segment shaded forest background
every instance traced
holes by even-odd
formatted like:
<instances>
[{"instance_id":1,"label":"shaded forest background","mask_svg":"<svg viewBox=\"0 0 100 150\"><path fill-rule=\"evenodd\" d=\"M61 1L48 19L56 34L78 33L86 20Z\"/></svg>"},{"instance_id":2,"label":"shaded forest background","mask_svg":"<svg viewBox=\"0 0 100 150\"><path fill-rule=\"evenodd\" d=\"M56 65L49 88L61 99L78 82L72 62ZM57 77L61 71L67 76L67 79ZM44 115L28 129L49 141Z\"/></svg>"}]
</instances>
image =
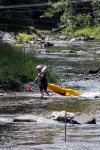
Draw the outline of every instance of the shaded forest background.
<instances>
[{"instance_id":1,"label":"shaded forest background","mask_svg":"<svg viewBox=\"0 0 100 150\"><path fill-rule=\"evenodd\" d=\"M4 0L0 0L0 30L2 31L15 32L31 32L37 30L35 29L44 30L51 30L64 26L66 26L69 31L69 27L72 31L82 28L96 26L100 26L100 0L52 0Z\"/></svg>"}]
</instances>

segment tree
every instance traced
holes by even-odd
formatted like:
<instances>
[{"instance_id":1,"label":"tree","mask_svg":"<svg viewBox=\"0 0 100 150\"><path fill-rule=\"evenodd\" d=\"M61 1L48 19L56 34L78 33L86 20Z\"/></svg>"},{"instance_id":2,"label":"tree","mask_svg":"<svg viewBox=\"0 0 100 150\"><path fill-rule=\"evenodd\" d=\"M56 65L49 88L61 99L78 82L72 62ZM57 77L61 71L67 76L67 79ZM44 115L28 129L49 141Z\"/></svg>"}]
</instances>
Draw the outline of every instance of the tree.
<instances>
[{"instance_id":1,"label":"tree","mask_svg":"<svg viewBox=\"0 0 100 150\"><path fill-rule=\"evenodd\" d=\"M94 0L96 1L92 0L91 1L81 0L59 0L58 2L57 0L55 4L52 4L52 7L48 9L50 10L47 12L45 12L44 17L51 17L57 13L59 12L60 14L60 26L62 25L66 25L71 27L73 29L71 30L76 30L78 28L82 28L87 26L90 27L95 25L97 24L95 23L100 24L100 11L99 13L100 8L100 4L99 0Z\"/></svg>"}]
</instances>

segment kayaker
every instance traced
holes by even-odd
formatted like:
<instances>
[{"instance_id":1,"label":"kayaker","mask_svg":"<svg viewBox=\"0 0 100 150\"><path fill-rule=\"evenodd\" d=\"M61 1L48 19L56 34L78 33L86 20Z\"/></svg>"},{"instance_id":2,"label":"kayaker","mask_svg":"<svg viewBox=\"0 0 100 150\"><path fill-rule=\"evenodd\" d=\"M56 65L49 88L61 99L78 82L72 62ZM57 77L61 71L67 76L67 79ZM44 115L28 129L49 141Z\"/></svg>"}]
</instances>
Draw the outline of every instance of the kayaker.
<instances>
[{"instance_id":1,"label":"kayaker","mask_svg":"<svg viewBox=\"0 0 100 150\"><path fill-rule=\"evenodd\" d=\"M49 92L47 90L47 83L46 72L45 71L41 71L43 67L40 65L39 64L36 68L38 72L38 74L40 81L39 88L41 95L42 98L43 96L43 92L45 92L49 97Z\"/></svg>"}]
</instances>

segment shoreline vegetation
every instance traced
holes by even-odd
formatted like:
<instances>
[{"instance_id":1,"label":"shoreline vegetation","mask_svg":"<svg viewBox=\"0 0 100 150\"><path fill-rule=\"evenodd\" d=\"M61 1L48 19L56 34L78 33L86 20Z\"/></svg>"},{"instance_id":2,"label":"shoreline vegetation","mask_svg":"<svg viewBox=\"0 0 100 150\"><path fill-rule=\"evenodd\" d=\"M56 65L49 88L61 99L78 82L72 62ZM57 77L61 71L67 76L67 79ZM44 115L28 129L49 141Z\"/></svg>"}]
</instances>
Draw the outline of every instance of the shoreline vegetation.
<instances>
[{"instance_id":1,"label":"shoreline vegetation","mask_svg":"<svg viewBox=\"0 0 100 150\"><path fill-rule=\"evenodd\" d=\"M60 28L51 32L49 31L44 30L42 31L37 31L37 34L27 35L29 34L23 33L19 33L15 40L14 39L13 44L26 44L30 41L34 41L40 38L42 40L39 41L43 42L45 41L40 41L43 40L44 40L42 36L42 34L47 34L49 35L54 33L55 34L60 31L60 34L64 34L67 38L68 39L70 40L74 38L78 38L83 37L83 38L88 40L89 39L95 40L99 41L100 39L100 26L96 27L96 26L92 27L88 27L80 29L78 29L74 31L70 30L72 29L68 27ZM89 37L94 37L93 39ZM35 44L34 42L33 44Z\"/></svg>"},{"instance_id":2,"label":"shoreline vegetation","mask_svg":"<svg viewBox=\"0 0 100 150\"><path fill-rule=\"evenodd\" d=\"M0 42L0 89L2 92L2 89L6 91L10 91L8 90L15 91L25 91L24 83L25 84L30 82L32 83L37 76L37 72L35 68L39 64L45 65L43 64L38 59L34 57L34 55L25 54L20 48L16 47L13 46L7 43L4 43ZM48 68L47 69L47 77L48 77L50 82L56 82L59 77L52 69ZM37 80L36 82L38 82Z\"/></svg>"},{"instance_id":3,"label":"shoreline vegetation","mask_svg":"<svg viewBox=\"0 0 100 150\"><path fill-rule=\"evenodd\" d=\"M81 29L76 30L74 34L74 37L78 37L83 36L84 37L95 36L96 38L96 40L100 40L100 26L96 27L88 27Z\"/></svg>"}]
</instances>

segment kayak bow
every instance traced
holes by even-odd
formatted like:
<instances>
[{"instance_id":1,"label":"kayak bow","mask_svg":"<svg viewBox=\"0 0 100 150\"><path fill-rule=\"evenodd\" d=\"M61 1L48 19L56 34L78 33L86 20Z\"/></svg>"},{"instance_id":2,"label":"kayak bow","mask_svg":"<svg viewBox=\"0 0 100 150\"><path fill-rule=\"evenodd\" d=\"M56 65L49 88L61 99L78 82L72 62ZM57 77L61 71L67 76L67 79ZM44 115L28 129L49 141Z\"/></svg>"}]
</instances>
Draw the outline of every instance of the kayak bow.
<instances>
[{"instance_id":1,"label":"kayak bow","mask_svg":"<svg viewBox=\"0 0 100 150\"><path fill-rule=\"evenodd\" d=\"M48 89L55 93L66 96L72 96L70 95L76 96L80 96L81 94L81 93L69 88L65 89L66 88L62 88L57 85L49 83L48 84Z\"/></svg>"}]
</instances>

